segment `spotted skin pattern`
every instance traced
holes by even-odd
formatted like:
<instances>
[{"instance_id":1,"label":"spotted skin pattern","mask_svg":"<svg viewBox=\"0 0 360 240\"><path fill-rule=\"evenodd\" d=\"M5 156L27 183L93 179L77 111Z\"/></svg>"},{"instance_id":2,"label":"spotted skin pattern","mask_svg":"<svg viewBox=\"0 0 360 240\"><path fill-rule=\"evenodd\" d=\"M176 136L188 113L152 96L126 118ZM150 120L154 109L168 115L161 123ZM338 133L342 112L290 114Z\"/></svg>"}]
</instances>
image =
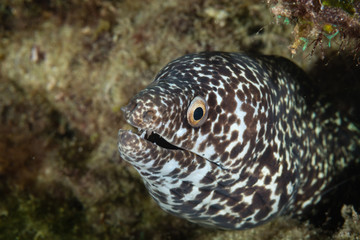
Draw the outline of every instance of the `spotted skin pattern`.
<instances>
[{"instance_id":1,"label":"spotted skin pattern","mask_svg":"<svg viewBox=\"0 0 360 240\"><path fill-rule=\"evenodd\" d=\"M237 53L206 52L197 54L186 55L171 62L161 70L149 86L137 94L123 110L127 122L140 130L140 135L127 130L120 130L118 148L122 158L134 166L141 176L149 192L162 209L172 214L203 225L227 229L244 229L254 227L283 214L300 214L308 207L318 202L335 174L346 166L348 162L358 159L360 138L358 130L336 112L332 113L331 108L316 102L309 103L303 96L310 94L303 81L306 77L302 70L286 59L273 56L254 56ZM191 101L200 95L207 103L209 109L206 121L199 127L193 127L188 123L186 114ZM170 144L162 145L151 138L155 133Z\"/></svg>"}]
</instances>

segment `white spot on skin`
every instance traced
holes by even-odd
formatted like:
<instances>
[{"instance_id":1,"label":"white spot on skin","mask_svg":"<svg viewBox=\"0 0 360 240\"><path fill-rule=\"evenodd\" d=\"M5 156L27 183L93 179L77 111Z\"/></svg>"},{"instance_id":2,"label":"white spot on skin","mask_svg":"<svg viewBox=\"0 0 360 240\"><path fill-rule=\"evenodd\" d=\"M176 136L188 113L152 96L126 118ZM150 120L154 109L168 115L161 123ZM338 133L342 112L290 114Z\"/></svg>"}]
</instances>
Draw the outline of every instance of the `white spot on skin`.
<instances>
[{"instance_id":1,"label":"white spot on skin","mask_svg":"<svg viewBox=\"0 0 360 240\"><path fill-rule=\"evenodd\" d=\"M186 135L187 131L187 130L183 128L182 128L176 132L177 139L178 138L180 138L184 136L185 133Z\"/></svg>"},{"instance_id":2,"label":"white spot on skin","mask_svg":"<svg viewBox=\"0 0 360 240\"><path fill-rule=\"evenodd\" d=\"M171 160L167 162L163 165L161 169L161 173L162 175L166 175L173 171L175 169L181 168L180 167L180 166L176 160L172 159Z\"/></svg>"},{"instance_id":3,"label":"white spot on skin","mask_svg":"<svg viewBox=\"0 0 360 240\"><path fill-rule=\"evenodd\" d=\"M289 182L286 187L287 189L287 194L290 195L293 193L294 187L292 183L290 182Z\"/></svg>"}]
</instances>

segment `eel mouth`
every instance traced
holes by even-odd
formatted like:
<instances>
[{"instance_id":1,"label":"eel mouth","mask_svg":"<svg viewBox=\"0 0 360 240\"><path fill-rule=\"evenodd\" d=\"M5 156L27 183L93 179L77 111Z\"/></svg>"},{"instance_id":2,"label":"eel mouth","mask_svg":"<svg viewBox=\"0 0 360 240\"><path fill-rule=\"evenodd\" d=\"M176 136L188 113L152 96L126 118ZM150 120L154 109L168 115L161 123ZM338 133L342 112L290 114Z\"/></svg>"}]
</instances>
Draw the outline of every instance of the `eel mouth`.
<instances>
[{"instance_id":1,"label":"eel mouth","mask_svg":"<svg viewBox=\"0 0 360 240\"><path fill-rule=\"evenodd\" d=\"M151 130L147 130L141 129L137 132L133 132L130 130L126 130L120 129L118 135L118 147L121 157L135 166L136 165L144 168L148 168L147 163L153 160L154 156L159 156L163 154L167 155L169 154L174 157L175 155L180 156L184 158L192 158L197 160L195 161L204 161L223 170L228 170L220 164L210 160L193 152L176 146L170 143L158 134Z\"/></svg>"},{"instance_id":2,"label":"eel mouth","mask_svg":"<svg viewBox=\"0 0 360 240\"><path fill-rule=\"evenodd\" d=\"M120 155L122 159L128 162L138 169L147 169L152 171L157 168L165 164L163 160L176 159L182 159L191 158L200 160L196 157L196 154L180 148L170 143L158 134L152 131L140 129L137 133L130 130L119 129L118 136L118 148ZM171 167L177 167L177 164L173 166ZM172 169L173 168L167 168L167 170Z\"/></svg>"},{"instance_id":3,"label":"eel mouth","mask_svg":"<svg viewBox=\"0 0 360 240\"><path fill-rule=\"evenodd\" d=\"M158 134L150 130L146 130L140 129L139 132L139 136L144 139L158 146L166 149L175 150L185 150L172 144L167 141L162 137Z\"/></svg>"}]
</instances>

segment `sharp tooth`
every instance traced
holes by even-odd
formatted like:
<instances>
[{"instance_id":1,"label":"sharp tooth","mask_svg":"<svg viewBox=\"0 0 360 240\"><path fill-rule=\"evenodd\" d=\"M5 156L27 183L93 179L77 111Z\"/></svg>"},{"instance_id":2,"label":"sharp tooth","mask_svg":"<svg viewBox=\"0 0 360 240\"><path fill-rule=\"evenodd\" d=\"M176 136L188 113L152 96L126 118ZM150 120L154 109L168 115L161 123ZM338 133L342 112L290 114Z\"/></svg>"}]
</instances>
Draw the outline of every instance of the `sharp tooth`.
<instances>
[{"instance_id":1,"label":"sharp tooth","mask_svg":"<svg viewBox=\"0 0 360 240\"><path fill-rule=\"evenodd\" d=\"M146 130L146 137L148 138L152 133L152 131L150 130Z\"/></svg>"},{"instance_id":2,"label":"sharp tooth","mask_svg":"<svg viewBox=\"0 0 360 240\"><path fill-rule=\"evenodd\" d=\"M143 129L140 135L140 137L144 139L146 131L144 130Z\"/></svg>"}]
</instances>

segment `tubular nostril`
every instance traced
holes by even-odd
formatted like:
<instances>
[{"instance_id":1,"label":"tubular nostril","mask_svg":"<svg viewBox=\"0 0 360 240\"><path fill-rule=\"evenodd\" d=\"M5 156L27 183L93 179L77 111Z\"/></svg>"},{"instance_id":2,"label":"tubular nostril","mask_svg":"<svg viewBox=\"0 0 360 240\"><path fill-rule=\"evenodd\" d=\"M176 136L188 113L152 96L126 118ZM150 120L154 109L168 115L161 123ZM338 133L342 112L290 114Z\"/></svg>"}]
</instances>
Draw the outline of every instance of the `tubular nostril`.
<instances>
[{"instance_id":1,"label":"tubular nostril","mask_svg":"<svg viewBox=\"0 0 360 240\"><path fill-rule=\"evenodd\" d=\"M126 107L124 106L125 107L121 107L121 110L124 116L126 116L127 112L128 111Z\"/></svg>"},{"instance_id":2,"label":"tubular nostril","mask_svg":"<svg viewBox=\"0 0 360 240\"><path fill-rule=\"evenodd\" d=\"M122 110L124 115L127 122L134 126L141 128L145 128L152 124L156 119L156 111L151 108L153 107L146 104L142 101L136 100L138 101L132 101L126 106L120 109Z\"/></svg>"},{"instance_id":3,"label":"tubular nostril","mask_svg":"<svg viewBox=\"0 0 360 240\"><path fill-rule=\"evenodd\" d=\"M127 105L123 107L121 107L121 111L122 111L124 115L130 114L135 108L136 110L137 104L133 102L132 102Z\"/></svg>"}]
</instances>

